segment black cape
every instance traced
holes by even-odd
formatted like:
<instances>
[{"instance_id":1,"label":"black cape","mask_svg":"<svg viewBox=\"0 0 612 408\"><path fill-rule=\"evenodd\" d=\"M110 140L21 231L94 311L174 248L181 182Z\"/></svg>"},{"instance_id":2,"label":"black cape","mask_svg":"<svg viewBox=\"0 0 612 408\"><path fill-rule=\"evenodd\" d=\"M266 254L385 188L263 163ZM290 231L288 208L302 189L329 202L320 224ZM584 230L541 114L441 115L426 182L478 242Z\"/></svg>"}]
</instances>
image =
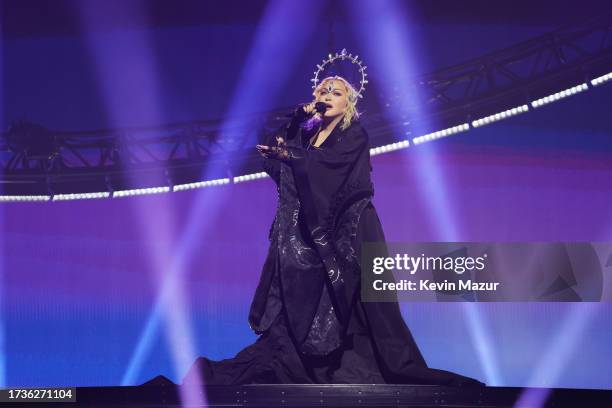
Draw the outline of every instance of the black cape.
<instances>
[{"instance_id":1,"label":"black cape","mask_svg":"<svg viewBox=\"0 0 612 408\"><path fill-rule=\"evenodd\" d=\"M371 200L374 193L370 177L369 136L357 120L344 130L338 124L319 149L308 145L313 133L299 127L299 122L294 119L283 132L291 157L284 161L264 159L264 168L277 184L279 203L269 236L270 246L249 313L249 325L260 337L232 359L213 361L201 356L194 364L185 378L184 384L200 375L206 384L287 383L393 383L455 385L482 385L478 381L445 371L428 368L401 314L397 302L360 302L360 251L362 242L385 242L383 229Z\"/></svg>"}]
</instances>

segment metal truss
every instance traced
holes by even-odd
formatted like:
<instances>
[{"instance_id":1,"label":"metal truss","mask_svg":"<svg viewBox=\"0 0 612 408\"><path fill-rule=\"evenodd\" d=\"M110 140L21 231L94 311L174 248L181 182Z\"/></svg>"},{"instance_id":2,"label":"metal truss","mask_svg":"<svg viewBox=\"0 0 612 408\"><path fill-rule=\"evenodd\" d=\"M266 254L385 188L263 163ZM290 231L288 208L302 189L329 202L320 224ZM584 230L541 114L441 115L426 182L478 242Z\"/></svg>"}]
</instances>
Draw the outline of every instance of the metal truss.
<instances>
[{"instance_id":1,"label":"metal truss","mask_svg":"<svg viewBox=\"0 0 612 408\"><path fill-rule=\"evenodd\" d=\"M158 127L119 129L82 132L61 132L48 130L39 125L23 122L15 123L0 137L0 181L4 194L67 194L97 191L116 191L123 188L143 188L164 185L171 185L200 182L205 169L215 168L215 172L206 172L208 178L220 178L260 171L260 160L252 145L273 135L287 120L286 114L292 109L280 109L244 119L229 127L217 120L176 123ZM416 106L400 106L412 123L390 123L380 107L369 108L365 121L373 146L398 141L398 135L406 136L421 120L439 127L466 130L455 125L467 123L477 126L489 120L487 115L526 104L566 88L578 85L586 87L590 79L612 72L612 16L605 16L589 22L563 28L539 37L415 79L411 89L398 90L398 94L386 95L387 105L400 104L405 100L399 92L414 92L422 98L417 101L422 117L416 117Z\"/></svg>"},{"instance_id":2,"label":"metal truss","mask_svg":"<svg viewBox=\"0 0 612 408\"><path fill-rule=\"evenodd\" d=\"M241 139L231 143L225 140L222 144L218 137L219 124L215 122L194 122L168 125L158 128L139 128L65 133L47 130L38 125L26 122L21 122L11 126L3 136L4 143L0 147L3 154L1 158L4 172L8 174L23 170L27 171L34 170L49 172L74 169L97 170L108 168L136 166L147 163L163 165L184 160L205 158L215 155L223 154L240 146Z\"/></svg>"},{"instance_id":3,"label":"metal truss","mask_svg":"<svg viewBox=\"0 0 612 408\"><path fill-rule=\"evenodd\" d=\"M583 82L612 71L612 16L608 15L585 23L564 27L541 36L480 57L467 62L426 75L414 82L419 94L424 96L427 111L439 115L457 112L481 115L507 107L522 103Z\"/></svg>"}]
</instances>

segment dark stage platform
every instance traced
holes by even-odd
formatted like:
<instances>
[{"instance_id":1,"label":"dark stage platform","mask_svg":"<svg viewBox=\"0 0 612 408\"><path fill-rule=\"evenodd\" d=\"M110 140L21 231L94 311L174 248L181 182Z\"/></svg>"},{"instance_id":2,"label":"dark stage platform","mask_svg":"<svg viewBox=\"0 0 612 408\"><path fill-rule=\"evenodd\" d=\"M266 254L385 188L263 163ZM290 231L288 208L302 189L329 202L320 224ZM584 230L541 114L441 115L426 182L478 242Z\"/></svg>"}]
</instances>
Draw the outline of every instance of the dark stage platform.
<instances>
[{"instance_id":1,"label":"dark stage platform","mask_svg":"<svg viewBox=\"0 0 612 408\"><path fill-rule=\"evenodd\" d=\"M343 385L254 385L232 386L210 386L197 397L207 399L195 404L181 404L181 388L162 378L158 377L145 385L134 387L80 387L76 389L77 403L34 404L34 406L93 407L206 407L383 407L521 407L525 408L550 407L612 407L612 390L539 389L535 388L529 389L506 387L459 388L419 385L381 385L377 384Z\"/></svg>"}]
</instances>

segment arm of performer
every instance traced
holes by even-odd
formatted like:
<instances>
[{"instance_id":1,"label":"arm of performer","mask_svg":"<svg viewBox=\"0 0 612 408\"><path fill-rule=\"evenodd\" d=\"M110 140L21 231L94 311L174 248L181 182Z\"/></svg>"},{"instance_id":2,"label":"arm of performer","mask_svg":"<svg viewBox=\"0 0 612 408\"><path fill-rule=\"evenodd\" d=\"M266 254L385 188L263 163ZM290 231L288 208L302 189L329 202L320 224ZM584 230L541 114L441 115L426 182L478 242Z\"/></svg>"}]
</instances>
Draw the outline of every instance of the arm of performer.
<instances>
[{"instance_id":1,"label":"arm of performer","mask_svg":"<svg viewBox=\"0 0 612 408\"><path fill-rule=\"evenodd\" d=\"M315 108L315 102L298 106L295 110L290 121L284 126L279 131L274 138L275 142L270 138L263 144L257 146L259 153L264 157L263 164L263 168L272 178L278 184L280 180L280 156L274 154L274 151L281 151L286 145L286 139L290 139L294 138L299 130L300 124L306 120L312 113Z\"/></svg>"},{"instance_id":2,"label":"arm of performer","mask_svg":"<svg viewBox=\"0 0 612 408\"><path fill-rule=\"evenodd\" d=\"M278 184L280 183L280 161L267 156L262 153L263 159L262 166L265 172ZM277 134L274 138L276 141L276 146L281 146L284 144L284 140L280 134ZM266 141L267 145L275 142L270 138Z\"/></svg>"},{"instance_id":3,"label":"arm of performer","mask_svg":"<svg viewBox=\"0 0 612 408\"><path fill-rule=\"evenodd\" d=\"M364 129L360 126L356 126L351 128L349 132L343 136L341 141L328 149L307 149L295 146L288 146L284 143L280 143L276 146L262 145L257 145L258 150L265 158L286 162L291 164L297 161L305 160L319 163L330 167L340 166L354 161L356 155L368 146L368 136Z\"/></svg>"}]
</instances>

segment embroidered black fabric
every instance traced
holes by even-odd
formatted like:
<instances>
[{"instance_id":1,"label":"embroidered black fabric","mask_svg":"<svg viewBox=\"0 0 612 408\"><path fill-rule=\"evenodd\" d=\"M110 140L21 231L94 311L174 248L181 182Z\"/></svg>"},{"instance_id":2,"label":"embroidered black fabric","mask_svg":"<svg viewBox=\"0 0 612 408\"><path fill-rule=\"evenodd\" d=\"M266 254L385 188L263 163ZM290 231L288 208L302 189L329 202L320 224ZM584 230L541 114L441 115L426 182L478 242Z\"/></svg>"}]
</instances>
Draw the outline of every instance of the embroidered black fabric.
<instances>
[{"instance_id":1,"label":"embroidered black fabric","mask_svg":"<svg viewBox=\"0 0 612 408\"><path fill-rule=\"evenodd\" d=\"M184 384L200 375L207 384L284 383L403 383L457 385L482 385L478 381L445 371L428 368L402 317L397 302L363 303L359 299L360 271L359 262L362 242L385 242L382 226L372 203L373 190L370 175L369 145L365 131L357 121L343 131L337 126L320 148L307 149L307 143L312 135L301 129L293 121L287 128L285 140L291 153L289 160L264 159L264 167L278 185L279 200L276 214L269 233L270 247L252 303L248 323L259 336L255 343L247 347L230 360L213 361L201 356L185 377Z\"/></svg>"}]
</instances>

